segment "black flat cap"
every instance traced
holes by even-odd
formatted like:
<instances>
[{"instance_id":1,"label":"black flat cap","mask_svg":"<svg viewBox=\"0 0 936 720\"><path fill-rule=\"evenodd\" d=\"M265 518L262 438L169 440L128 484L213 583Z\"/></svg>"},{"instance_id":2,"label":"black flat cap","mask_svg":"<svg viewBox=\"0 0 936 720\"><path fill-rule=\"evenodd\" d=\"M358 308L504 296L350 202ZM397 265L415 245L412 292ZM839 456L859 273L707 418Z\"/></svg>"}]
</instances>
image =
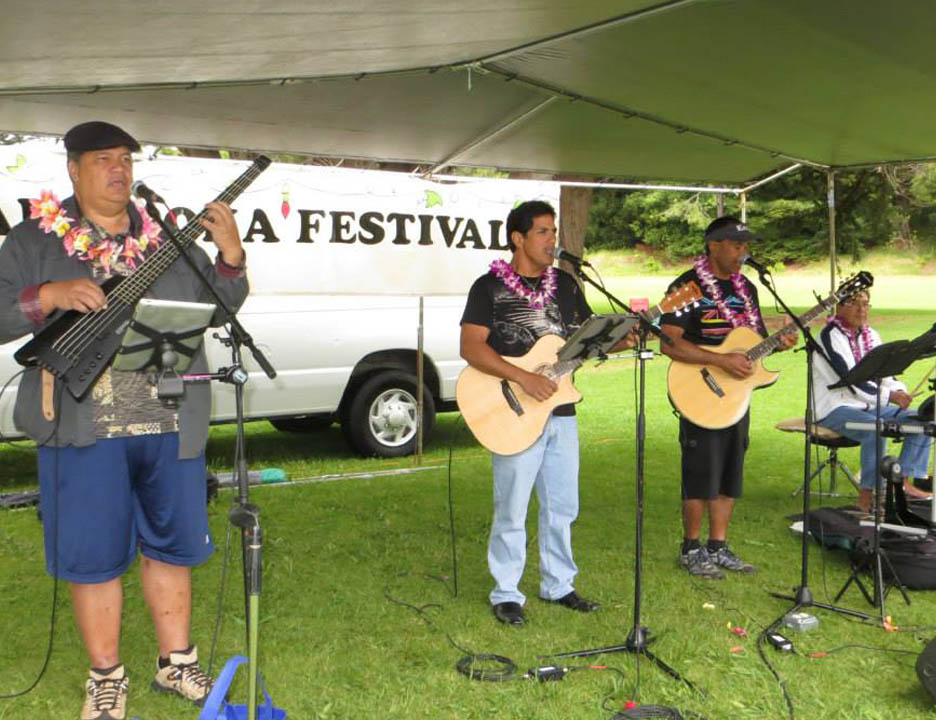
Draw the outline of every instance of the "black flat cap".
<instances>
[{"instance_id":1,"label":"black flat cap","mask_svg":"<svg viewBox=\"0 0 936 720\"><path fill-rule=\"evenodd\" d=\"M101 121L90 121L72 127L64 136L65 149L70 152L82 152L107 149L118 147L127 147L132 152L137 152L141 149L139 143L130 135L118 126Z\"/></svg>"}]
</instances>

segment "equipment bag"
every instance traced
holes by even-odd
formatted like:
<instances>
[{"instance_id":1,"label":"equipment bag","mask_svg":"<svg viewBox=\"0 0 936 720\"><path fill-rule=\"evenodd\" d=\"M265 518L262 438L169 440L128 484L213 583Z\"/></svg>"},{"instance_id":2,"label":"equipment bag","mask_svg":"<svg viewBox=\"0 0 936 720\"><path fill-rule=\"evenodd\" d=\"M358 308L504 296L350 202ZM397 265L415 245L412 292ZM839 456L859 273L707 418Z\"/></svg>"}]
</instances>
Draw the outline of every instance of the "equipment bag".
<instances>
[{"instance_id":1,"label":"equipment bag","mask_svg":"<svg viewBox=\"0 0 936 720\"><path fill-rule=\"evenodd\" d=\"M908 589L936 589L936 538L929 536L908 536L882 531L880 545L883 555L882 567L885 578L896 580ZM873 538L860 538L852 552L852 559L863 567L870 566L873 555Z\"/></svg>"},{"instance_id":2,"label":"equipment bag","mask_svg":"<svg viewBox=\"0 0 936 720\"><path fill-rule=\"evenodd\" d=\"M226 663L206 700L198 720L245 720L248 716L247 705L233 705L226 702L225 697L234 678L237 668L242 664L247 662L247 658L240 655L233 657ZM286 713L283 709L275 708L264 684L262 678L258 678L265 700L264 704L257 707L256 720L286 720Z\"/></svg>"}]
</instances>

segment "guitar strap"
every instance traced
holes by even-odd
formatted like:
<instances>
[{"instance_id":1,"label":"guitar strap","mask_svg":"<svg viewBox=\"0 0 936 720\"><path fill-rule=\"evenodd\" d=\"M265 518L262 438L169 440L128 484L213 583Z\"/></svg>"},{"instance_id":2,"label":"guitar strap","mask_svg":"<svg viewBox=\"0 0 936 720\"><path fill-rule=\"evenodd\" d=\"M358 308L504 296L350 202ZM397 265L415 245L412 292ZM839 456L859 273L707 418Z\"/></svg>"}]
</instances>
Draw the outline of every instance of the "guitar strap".
<instances>
[{"instance_id":1,"label":"guitar strap","mask_svg":"<svg viewBox=\"0 0 936 720\"><path fill-rule=\"evenodd\" d=\"M54 375L48 370L44 368L41 371L41 405L44 418L49 422L53 422L55 418L54 399Z\"/></svg>"}]
</instances>

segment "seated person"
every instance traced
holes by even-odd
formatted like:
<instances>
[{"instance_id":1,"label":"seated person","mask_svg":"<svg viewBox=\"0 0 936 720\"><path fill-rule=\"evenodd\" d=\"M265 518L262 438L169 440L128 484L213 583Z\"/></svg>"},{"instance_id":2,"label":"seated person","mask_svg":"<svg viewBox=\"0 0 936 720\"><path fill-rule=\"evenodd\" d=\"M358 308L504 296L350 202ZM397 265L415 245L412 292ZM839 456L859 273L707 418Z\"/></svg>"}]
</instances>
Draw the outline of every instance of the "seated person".
<instances>
[{"instance_id":1,"label":"seated person","mask_svg":"<svg viewBox=\"0 0 936 720\"><path fill-rule=\"evenodd\" d=\"M860 361L869 350L882 343L879 334L868 325L869 293L862 291L841 302L819 336L819 343L832 363L832 368L818 353L814 361L815 416L819 425L861 443L861 487L858 504L864 512L870 509L875 481L879 474L874 471L876 455L874 430L852 430L845 427L848 422L875 423L876 397L880 394L882 420L909 422L916 414L908 409L912 400L904 384L892 377L884 378L879 389L870 381L859 386L831 389L827 386L835 383ZM906 435L901 443L900 462L904 475L904 489L909 497L928 498L932 496L914 486L908 478L926 478L931 438L923 435ZM884 457L886 441L881 439L880 457Z\"/></svg>"}]
</instances>

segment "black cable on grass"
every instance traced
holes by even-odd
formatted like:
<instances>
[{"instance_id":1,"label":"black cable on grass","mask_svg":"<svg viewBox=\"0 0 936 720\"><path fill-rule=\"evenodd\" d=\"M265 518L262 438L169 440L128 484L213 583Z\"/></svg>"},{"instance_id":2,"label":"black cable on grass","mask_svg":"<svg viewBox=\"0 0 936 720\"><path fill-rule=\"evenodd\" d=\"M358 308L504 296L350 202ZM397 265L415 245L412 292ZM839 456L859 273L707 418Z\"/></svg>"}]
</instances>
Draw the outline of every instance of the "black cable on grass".
<instances>
[{"instance_id":1,"label":"black cable on grass","mask_svg":"<svg viewBox=\"0 0 936 720\"><path fill-rule=\"evenodd\" d=\"M0 695L0 700L17 698L26 695L38 685L48 668L54 644L54 639L57 616L57 602L59 585L58 566L59 494L58 490L59 474L58 430L61 416L61 405L65 387L62 386L56 403L54 423L50 437L45 440L53 439L53 486L52 501L53 505L52 554L52 564L53 588L48 641L43 663L34 681L26 689L9 694ZM3 389L9 385L9 380Z\"/></svg>"},{"instance_id":2,"label":"black cable on grass","mask_svg":"<svg viewBox=\"0 0 936 720\"><path fill-rule=\"evenodd\" d=\"M763 646L767 635L775 629L780 623L783 615L772 623L760 633L757 635L756 646L759 656L761 660L775 678L782 692L788 711L788 716L790 720L795 720L795 713L793 704L786 683L764 653ZM796 654L795 647L792 652Z\"/></svg>"},{"instance_id":3,"label":"black cable on grass","mask_svg":"<svg viewBox=\"0 0 936 720\"><path fill-rule=\"evenodd\" d=\"M505 682L515 679L517 668L516 664L508 658L494 654L477 654L462 656L455 665L459 673L472 680L486 682ZM492 664L495 669L488 669L487 664Z\"/></svg>"},{"instance_id":4,"label":"black cable on grass","mask_svg":"<svg viewBox=\"0 0 936 720\"><path fill-rule=\"evenodd\" d=\"M0 442L5 444L18 450L27 451L31 452L34 446L32 441L25 441L25 445L17 444L24 441L18 441L5 437L0 430ZM23 368L14 374L5 382L0 390L0 401L9 387L14 381L24 374L26 368ZM56 427L57 429L57 420Z\"/></svg>"}]
</instances>

